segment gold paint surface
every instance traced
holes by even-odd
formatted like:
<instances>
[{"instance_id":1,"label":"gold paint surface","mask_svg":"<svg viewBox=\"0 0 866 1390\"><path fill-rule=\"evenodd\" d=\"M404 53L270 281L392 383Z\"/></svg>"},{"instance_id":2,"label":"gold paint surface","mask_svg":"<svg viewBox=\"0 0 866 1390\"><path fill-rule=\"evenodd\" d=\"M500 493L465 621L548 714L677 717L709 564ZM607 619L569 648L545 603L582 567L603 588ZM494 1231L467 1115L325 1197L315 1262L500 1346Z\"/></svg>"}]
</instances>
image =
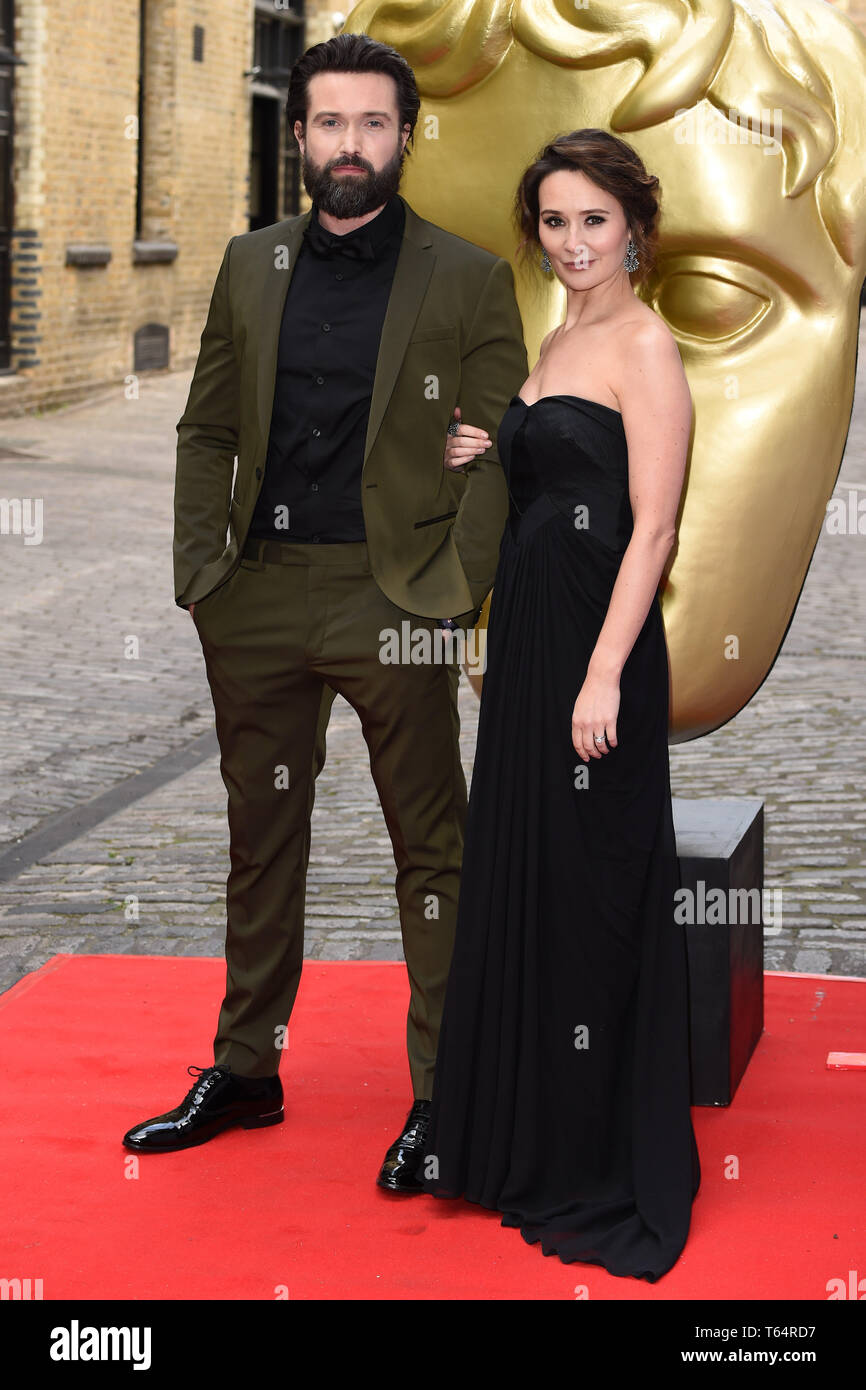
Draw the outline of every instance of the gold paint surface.
<instances>
[{"instance_id":1,"label":"gold paint surface","mask_svg":"<svg viewBox=\"0 0 866 1390\"><path fill-rule=\"evenodd\" d=\"M365 32L401 51L415 72L423 103L401 191L419 214L509 260L514 270L531 366L545 334L565 317L565 289L553 278L519 269L510 210L523 170L554 135L585 127L605 128L631 143L661 183L660 243L656 267L636 291L664 320L676 338L694 401L694 425L675 545L659 589L671 664L671 739L684 741L725 724L747 703L771 669L795 609L839 470L853 406L860 288L866 272L866 42L846 16L819 0L591 0L584 9L563 0L362 0L347 17L346 32Z\"/></svg>"}]
</instances>

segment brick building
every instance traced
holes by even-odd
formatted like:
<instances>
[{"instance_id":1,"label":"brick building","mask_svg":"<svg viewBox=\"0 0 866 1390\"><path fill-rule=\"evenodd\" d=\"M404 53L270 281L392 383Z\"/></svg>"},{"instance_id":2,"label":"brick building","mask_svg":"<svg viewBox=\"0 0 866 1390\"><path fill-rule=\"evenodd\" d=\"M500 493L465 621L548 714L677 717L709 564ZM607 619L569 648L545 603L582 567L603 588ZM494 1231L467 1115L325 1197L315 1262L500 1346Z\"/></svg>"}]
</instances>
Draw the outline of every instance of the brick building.
<instances>
[{"instance_id":1,"label":"brick building","mask_svg":"<svg viewBox=\"0 0 866 1390\"><path fill-rule=\"evenodd\" d=\"M300 51L340 30L352 1L341 12L325 0L66 0L0 0L0 416L67 403L104 388L135 388L130 379L144 371L192 365L217 267L229 236L284 218L308 206L299 179L297 151L284 126L287 72ZM837 0L837 6L866 32L866 0Z\"/></svg>"},{"instance_id":2,"label":"brick building","mask_svg":"<svg viewBox=\"0 0 866 1390\"><path fill-rule=\"evenodd\" d=\"M308 205L300 180L296 145L285 137L287 71L304 48L339 31L346 14L321 0L126 0L50 4L48 0L0 0L0 416L66 403L100 390L124 385L138 372L193 363L215 274L228 237L296 213Z\"/></svg>"}]
</instances>

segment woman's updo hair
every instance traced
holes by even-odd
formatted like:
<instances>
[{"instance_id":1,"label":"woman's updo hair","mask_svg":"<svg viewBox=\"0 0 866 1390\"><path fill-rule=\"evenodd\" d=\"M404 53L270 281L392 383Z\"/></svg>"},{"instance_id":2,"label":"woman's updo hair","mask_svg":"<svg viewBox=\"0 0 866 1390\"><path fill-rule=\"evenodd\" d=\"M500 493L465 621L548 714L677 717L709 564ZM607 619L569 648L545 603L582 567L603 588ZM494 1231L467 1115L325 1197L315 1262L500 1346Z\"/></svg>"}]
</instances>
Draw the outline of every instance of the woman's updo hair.
<instances>
[{"instance_id":1,"label":"woman's updo hair","mask_svg":"<svg viewBox=\"0 0 866 1390\"><path fill-rule=\"evenodd\" d=\"M562 170L581 172L596 185L611 195L621 204L639 260L638 268L629 275L633 284L644 279L653 267L658 241L659 179L648 173L637 151L624 141L602 129L586 128L560 135L543 147L535 161L526 169L519 183L515 199L514 220L521 238L517 255L524 261L541 248L538 232L540 183L548 174Z\"/></svg>"}]
</instances>

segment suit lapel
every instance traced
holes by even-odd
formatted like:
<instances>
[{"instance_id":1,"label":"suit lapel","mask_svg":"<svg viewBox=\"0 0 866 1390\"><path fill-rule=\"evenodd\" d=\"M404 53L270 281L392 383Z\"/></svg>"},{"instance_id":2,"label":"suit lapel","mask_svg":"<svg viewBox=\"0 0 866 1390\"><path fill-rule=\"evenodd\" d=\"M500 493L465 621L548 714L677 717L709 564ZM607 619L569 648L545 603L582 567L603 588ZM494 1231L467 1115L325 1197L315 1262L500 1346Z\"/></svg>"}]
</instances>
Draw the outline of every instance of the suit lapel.
<instances>
[{"instance_id":1,"label":"suit lapel","mask_svg":"<svg viewBox=\"0 0 866 1390\"><path fill-rule=\"evenodd\" d=\"M373 388L364 455L365 464L379 431L433 270L435 258L426 224L401 197L406 213L404 232L382 329ZM298 218L275 225L273 239L269 244L270 266L265 278L259 314L260 333L257 372L257 409L263 444L267 447L273 404L279 339L286 297L302 243L304 231L312 215L311 211ZM277 247L287 247L288 269L276 269Z\"/></svg>"},{"instance_id":2,"label":"suit lapel","mask_svg":"<svg viewBox=\"0 0 866 1390\"><path fill-rule=\"evenodd\" d=\"M405 354L435 263L432 241L425 224L402 198L406 214L404 233L382 329L373 388L364 455L365 464L375 441L394 388Z\"/></svg>"},{"instance_id":3,"label":"suit lapel","mask_svg":"<svg viewBox=\"0 0 866 1390\"><path fill-rule=\"evenodd\" d=\"M257 387L257 410L260 430L265 450L268 442L272 414L279 340L283 313L289 286L301 247L304 232L312 216L311 210L301 216L274 225L272 239L268 243L269 264L265 272L258 318L259 327L256 381Z\"/></svg>"}]
</instances>

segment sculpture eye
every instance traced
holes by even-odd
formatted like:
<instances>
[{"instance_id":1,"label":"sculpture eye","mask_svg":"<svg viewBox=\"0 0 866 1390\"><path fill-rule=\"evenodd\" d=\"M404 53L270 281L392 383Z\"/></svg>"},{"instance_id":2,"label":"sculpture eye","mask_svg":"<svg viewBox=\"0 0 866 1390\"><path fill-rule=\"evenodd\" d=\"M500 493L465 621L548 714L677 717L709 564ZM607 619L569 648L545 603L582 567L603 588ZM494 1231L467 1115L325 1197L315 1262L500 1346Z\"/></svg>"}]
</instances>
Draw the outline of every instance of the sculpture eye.
<instances>
[{"instance_id":1,"label":"sculpture eye","mask_svg":"<svg viewBox=\"0 0 866 1390\"><path fill-rule=\"evenodd\" d=\"M715 343L737 338L748 331L753 331L773 307L773 297L767 288L761 289L753 281L753 272L737 264L720 261L697 268L661 269L652 282L650 302L677 336Z\"/></svg>"}]
</instances>

